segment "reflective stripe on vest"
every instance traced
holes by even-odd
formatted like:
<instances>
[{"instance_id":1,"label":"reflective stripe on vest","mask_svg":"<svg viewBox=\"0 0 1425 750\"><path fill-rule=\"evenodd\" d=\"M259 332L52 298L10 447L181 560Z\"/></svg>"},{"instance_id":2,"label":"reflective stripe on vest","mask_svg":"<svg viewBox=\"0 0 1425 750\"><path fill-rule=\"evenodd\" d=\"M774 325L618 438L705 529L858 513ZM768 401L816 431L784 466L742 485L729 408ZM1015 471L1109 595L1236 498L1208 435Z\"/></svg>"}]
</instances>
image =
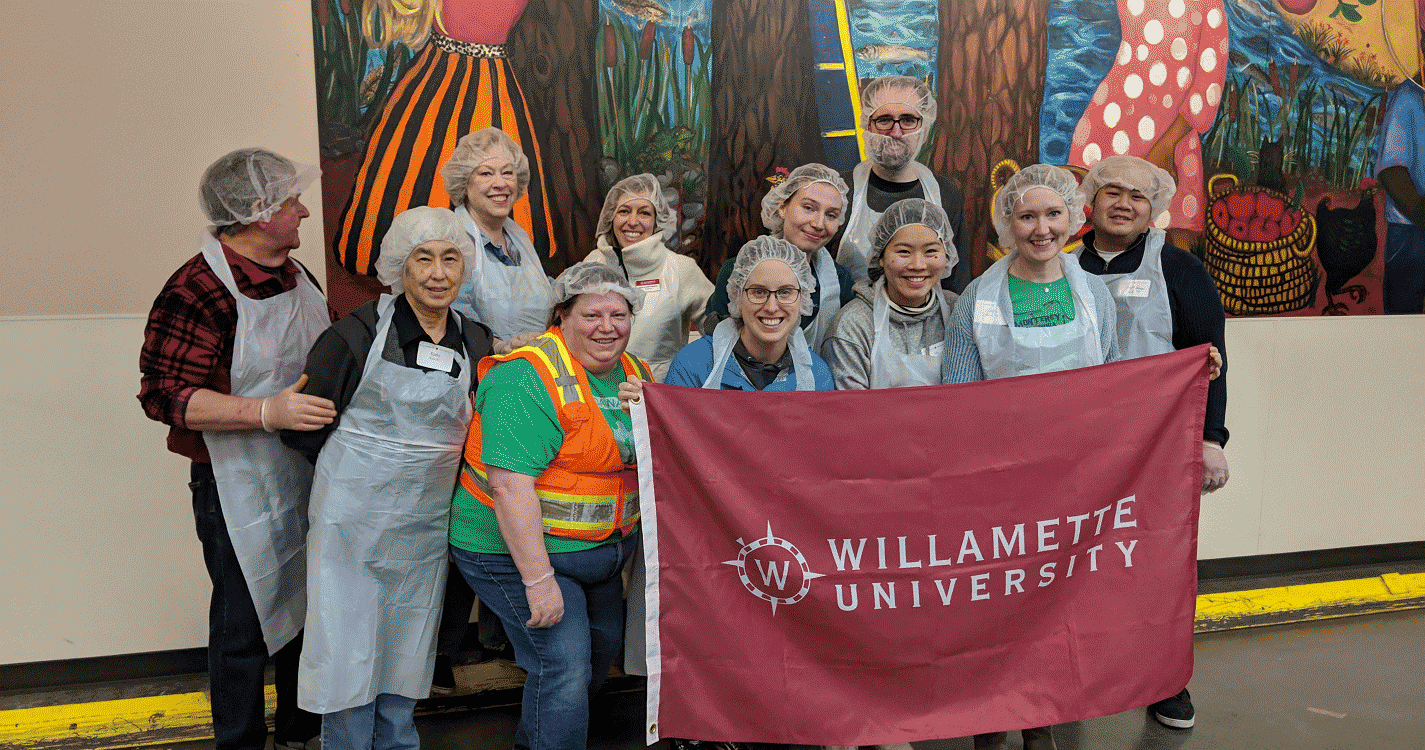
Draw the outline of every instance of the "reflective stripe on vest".
<instances>
[{"instance_id":1,"label":"reflective stripe on vest","mask_svg":"<svg viewBox=\"0 0 1425 750\"><path fill-rule=\"evenodd\" d=\"M608 538L615 528L627 535L639 519L637 469L622 463L612 430L595 404L584 368L572 358L557 327L552 327L529 345L503 356L483 358L478 368L481 378L498 363L515 359L529 360L548 391L566 437L554 459L535 480L535 492L539 499L546 533L562 537L595 541ZM460 475L461 485L483 504L494 507L486 468L479 458L481 445L480 416L477 412L472 422ZM625 373L651 380L647 364L625 352L620 359Z\"/></svg>"}]
</instances>

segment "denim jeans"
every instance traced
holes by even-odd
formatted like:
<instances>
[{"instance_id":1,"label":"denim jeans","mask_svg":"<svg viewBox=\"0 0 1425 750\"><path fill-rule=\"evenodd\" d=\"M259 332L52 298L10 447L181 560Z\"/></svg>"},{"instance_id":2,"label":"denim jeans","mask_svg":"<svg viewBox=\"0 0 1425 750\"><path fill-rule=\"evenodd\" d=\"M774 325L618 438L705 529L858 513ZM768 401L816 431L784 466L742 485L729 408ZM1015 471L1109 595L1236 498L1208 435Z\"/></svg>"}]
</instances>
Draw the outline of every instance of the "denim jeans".
<instances>
[{"instance_id":1,"label":"denim jeans","mask_svg":"<svg viewBox=\"0 0 1425 750\"><path fill-rule=\"evenodd\" d=\"M412 715L417 699L381 692L373 703L322 715L321 742L323 750L419 750L419 738Z\"/></svg>"},{"instance_id":2,"label":"denim jeans","mask_svg":"<svg viewBox=\"0 0 1425 750\"><path fill-rule=\"evenodd\" d=\"M1386 314L1420 314L1425 303L1425 228L1407 224L1387 223L1387 236L1383 285L1383 306Z\"/></svg>"},{"instance_id":3,"label":"denim jeans","mask_svg":"<svg viewBox=\"0 0 1425 750\"><path fill-rule=\"evenodd\" d=\"M193 463L190 474L196 530L203 549L204 560L213 587L209 616L208 663L214 737L216 750L263 750L268 734L265 721L264 673L268 652L254 604L236 558L222 512L210 464ZM297 670L302 644L301 633L273 656L277 696L275 732L277 742L304 742L318 735L321 717L296 707Z\"/></svg>"},{"instance_id":4,"label":"denim jeans","mask_svg":"<svg viewBox=\"0 0 1425 750\"><path fill-rule=\"evenodd\" d=\"M513 746L527 750L585 750L587 737L590 699L601 685L621 647L624 615L621 569L639 547L637 533L617 542L586 550L549 555L563 599L564 611L561 621L551 628L532 629L525 624L530 616L524 585L510 555L474 553L451 546L451 558L479 597L502 621L515 651L517 664L527 672L520 719Z\"/></svg>"}]
</instances>

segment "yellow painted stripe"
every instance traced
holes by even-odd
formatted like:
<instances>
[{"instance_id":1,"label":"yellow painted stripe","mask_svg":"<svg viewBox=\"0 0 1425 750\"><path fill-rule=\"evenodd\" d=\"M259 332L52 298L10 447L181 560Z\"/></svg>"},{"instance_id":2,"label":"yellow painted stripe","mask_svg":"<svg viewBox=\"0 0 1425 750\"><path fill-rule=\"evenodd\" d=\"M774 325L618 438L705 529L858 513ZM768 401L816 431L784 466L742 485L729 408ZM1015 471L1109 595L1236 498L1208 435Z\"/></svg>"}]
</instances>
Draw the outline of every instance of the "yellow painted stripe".
<instances>
[{"instance_id":1,"label":"yellow painted stripe","mask_svg":"<svg viewBox=\"0 0 1425 750\"><path fill-rule=\"evenodd\" d=\"M841 70L845 70L846 68L845 64L841 63L818 63L816 67L820 70L834 71Z\"/></svg>"},{"instance_id":2,"label":"yellow painted stripe","mask_svg":"<svg viewBox=\"0 0 1425 750\"><path fill-rule=\"evenodd\" d=\"M82 742L88 747L113 748L134 746L144 734L156 731L172 731L193 728L202 732L189 735L191 739L211 738L211 705L205 691L178 694L0 711L0 747L37 748L63 741ZM269 684L266 688L266 706L269 715L276 709L275 688Z\"/></svg>"},{"instance_id":3,"label":"yellow painted stripe","mask_svg":"<svg viewBox=\"0 0 1425 750\"><path fill-rule=\"evenodd\" d=\"M1230 623L1248 618L1281 613L1301 613L1301 619L1316 619L1337 615L1344 608L1361 605L1386 604L1425 597L1425 574L1405 574L1389 573L1380 577L1201 595L1197 599L1196 621L1199 627Z\"/></svg>"},{"instance_id":4,"label":"yellow painted stripe","mask_svg":"<svg viewBox=\"0 0 1425 750\"><path fill-rule=\"evenodd\" d=\"M858 134L858 130L852 129L850 130L844 130L828 131L823 133L823 137L840 137L853 136Z\"/></svg>"},{"instance_id":5,"label":"yellow painted stripe","mask_svg":"<svg viewBox=\"0 0 1425 750\"><path fill-rule=\"evenodd\" d=\"M154 733L184 733L183 740L211 738L210 705L206 692L181 694L0 711L0 748L26 750L45 747L61 742L82 744L85 748L105 749L155 745ZM1388 573L1379 577L1203 595L1197 596L1197 630L1209 630L1248 626L1256 618L1267 615L1284 615L1285 621L1317 619L1380 610L1382 606L1425 607L1425 573L1409 574ZM275 690L270 684L266 689L267 713L275 710ZM498 685L481 685L482 688L515 686L506 680Z\"/></svg>"},{"instance_id":6,"label":"yellow painted stripe","mask_svg":"<svg viewBox=\"0 0 1425 750\"><path fill-rule=\"evenodd\" d=\"M843 59L851 105L857 128L858 152L860 159L864 160L866 155L864 139L859 130L862 115L860 103L859 83L854 62L854 56L849 31L849 22L845 0L833 0L836 9L838 30L842 49Z\"/></svg>"}]
</instances>

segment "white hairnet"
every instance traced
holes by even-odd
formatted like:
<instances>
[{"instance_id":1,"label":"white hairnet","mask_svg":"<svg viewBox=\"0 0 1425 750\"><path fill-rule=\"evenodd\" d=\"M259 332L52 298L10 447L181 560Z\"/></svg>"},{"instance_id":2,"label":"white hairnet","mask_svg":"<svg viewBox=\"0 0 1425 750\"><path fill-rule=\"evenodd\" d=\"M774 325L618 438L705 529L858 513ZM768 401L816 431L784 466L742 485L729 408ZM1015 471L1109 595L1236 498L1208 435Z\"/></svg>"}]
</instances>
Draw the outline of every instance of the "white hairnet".
<instances>
[{"instance_id":1,"label":"white hairnet","mask_svg":"<svg viewBox=\"0 0 1425 750\"><path fill-rule=\"evenodd\" d=\"M527 157L511 137L498 128L491 127L467 134L460 139L452 153L440 169L445 189L455 206L464 205L470 174L481 164L490 159L501 157L513 163L518 185L514 199L517 200L525 194L530 181L530 170Z\"/></svg>"},{"instance_id":2,"label":"white hairnet","mask_svg":"<svg viewBox=\"0 0 1425 750\"><path fill-rule=\"evenodd\" d=\"M849 188L837 171L820 163L808 163L794 169L784 181L774 186L763 199L761 205L761 215L764 225L772 235L780 237L783 227L783 220L778 210L800 190L811 184L820 182L830 185L840 193L843 209L847 206L849 199Z\"/></svg>"},{"instance_id":3,"label":"white hairnet","mask_svg":"<svg viewBox=\"0 0 1425 750\"><path fill-rule=\"evenodd\" d=\"M599 295L616 292L622 295L628 302L633 313L637 313L641 309L645 293L633 287L618 268L594 261L584 261L567 267L553 282L553 299L555 307L582 294L594 294Z\"/></svg>"},{"instance_id":4,"label":"white hairnet","mask_svg":"<svg viewBox=\"0 0 1425 750\"><path fill-rule=\"evenodd\" d=\"M732 318L741 320L740 303L743 289L756 266L765 261L776 260L786 263L796 275L801 292L799 299L800 306L799 315L810 315L814 305L813 294L816 288L815 276L804 252L783 238L766 235L761 235L746 243L738 252L727 284L728 308Z\"/></svg>"},{"instance_id":5,"label":"white hairnet","mask_svg":"<svg viewBox=\"0 0 1425 750\"><path fill-rule=\"evenodd\" d=\"M395 216L382 241L375 265L376 276L380 282L389 286L393 294L403 294L403 278L406 260L417 246L430 241L446 241L460 250L467 274L475 265L475 247L456 215L449 209L433 207L414 207Z\"/></svg>"},{"instance_id":6,"label":"white hairnet","mask_svg":"<svg viewBox=\"0 0 1425 750\"><path fill-rule=\"evenodd\" d=\"M940 278L947 278L958 261L958 252L954 242L954 233L946 213L939 206L919 198L902 199L888 207L872 228L870 234L871 252L867 262L873 265L878 264L891 240L900 229L912 225L921 225L935 231L944 246L948 263Z\"/></svg>"},{"instance_id":7,"label":"white hairnet","mask_svg":"<svg viewBox=\"0 0 1425 750\"><path fill-rule=\"evenodd\" d=\"M268 220L288 198L298 195L320 175L319 167L298 164L276 153L260 148L245 148L224 155L206 169L200 181L200 202L206 216L217 227L245 225Z\"/></svg>"},{"instance_id":8,"label":"white hairnet","mask_svg":"<svg viewBox=\"0 0 1425 750\"><path fill-rule=\"evenodd\" d=\"M925 142L937 113L937 103L928 85L922 80L906 76L888 76L871 80L861 92L861 124L869 158L876 164L893 171L903 168L918 155ZM877 109L895 101L916 109L924 121L919 129L898 137L875 132L870 126L870 120Z\"/></svg>"},{"instance_id":9,"label":"white hairnet","mask_svg":"<svg viewBox=\"0 0 1425 750\"><path fill-rule=\"evenodd\" d=\"M1071 236L1083 226L1085 219L1084 213L1085 199L1072 172L1060 167L1044 164L1035 164L1016 172L994 196L992 208L992 219L1002 247L1011 247L1013 242L1012 217L1024 195L1029 191L1038 188L1047 188L1062 197L1068 212L1068 232Z\"/></svg>"},{"instance_id":10,"label":"white hairnet","mask_svg":"<svg viewBox=\"0 0 1425 750\"><path fill-rule=\"evenodd\" d=\"M1151 216L1155 218L1169 209L1176 187L1175 180L1169 172L1139 157L1127 156L1110 156L1099 161L1090 168L1080 187L1088 203L1092 203L1098 192L1103 186L1114 185L1142 193L1151 202Z\"/></svg>"},{"instance_id":11,"label":"white hairnet","mask_svg":"<svg viewBox=\"0 0 1425 750\"><path fill-rule=\"evenodd\" d=\"M596 226L595 238L608 238L610 246L617 247L611 235L614 217L619 207L632 200L641 199L649 201L653 206L656 225L656 231L662 232L665 238L671 237L676 233L677 217L656 177L651 174L644 173L630 176L621 180L612 187L607 195Z\"/></svg>"}]
</instances>

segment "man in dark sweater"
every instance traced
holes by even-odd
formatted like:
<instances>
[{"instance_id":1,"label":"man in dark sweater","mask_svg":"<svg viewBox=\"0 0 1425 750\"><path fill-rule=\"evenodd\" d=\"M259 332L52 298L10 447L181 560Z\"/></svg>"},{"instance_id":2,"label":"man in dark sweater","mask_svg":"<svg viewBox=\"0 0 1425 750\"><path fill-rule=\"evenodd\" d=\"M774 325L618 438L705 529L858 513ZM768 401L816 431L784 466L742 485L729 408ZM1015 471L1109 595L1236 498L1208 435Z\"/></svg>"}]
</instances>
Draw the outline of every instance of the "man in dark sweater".
<instances>
[{"instance_id":1,"label":"man in dark sweater","mask_svg":"<svg viewBox=\"0 0 1425 750\"><path fill-rule=\"evenodd\" d=\"M921 198L941 207L948 215L962 262L967 256L964 237L964 198L962 190L954 181L934 173L916 159L936 118L937 104L925 81L905 76L888 76L876 79L867 84L861 95L862 123L868 159L840 176L851 188L846 218L828 246L837 262L849 269L856 281L868 280L869 231L882 213L895 202L909 198ZM972 276L972 263L960 262L942 282L942 286L958 294L965 288Z\"/></svg>"},{"instance_id":2,"label":"man in dark sweater","mask_svg":"<svg viewBox=\"0 0 1425 750\"><path fill-rule=\"evenodd\" d=\"M1154 218L1165 213L1176 187L1173 177L1164 170L1138 157L1114 156L1095 163L1080 185L1091 208L1092 231L1084 236L1078 260L1085 271L1101 276L1115 297L1118 317L1119 351L1124 359L1161 353L1209 343L1215 345L1223 358L1220 376L1210 382L1204 426L1202 492L1209 493L1223 487L1228 479L1228 467L1223 448L1229 436L1225 424L1227 364L1224 337L1225 317L1218 292L1203 264L1188 251L1166 244L1163 230L1149 226ZM1170 728L1190 728L1194 722L1194 710L1186 687L1180 693L1148 706L1155 719Z\"/></svg>"}]
</instances>

